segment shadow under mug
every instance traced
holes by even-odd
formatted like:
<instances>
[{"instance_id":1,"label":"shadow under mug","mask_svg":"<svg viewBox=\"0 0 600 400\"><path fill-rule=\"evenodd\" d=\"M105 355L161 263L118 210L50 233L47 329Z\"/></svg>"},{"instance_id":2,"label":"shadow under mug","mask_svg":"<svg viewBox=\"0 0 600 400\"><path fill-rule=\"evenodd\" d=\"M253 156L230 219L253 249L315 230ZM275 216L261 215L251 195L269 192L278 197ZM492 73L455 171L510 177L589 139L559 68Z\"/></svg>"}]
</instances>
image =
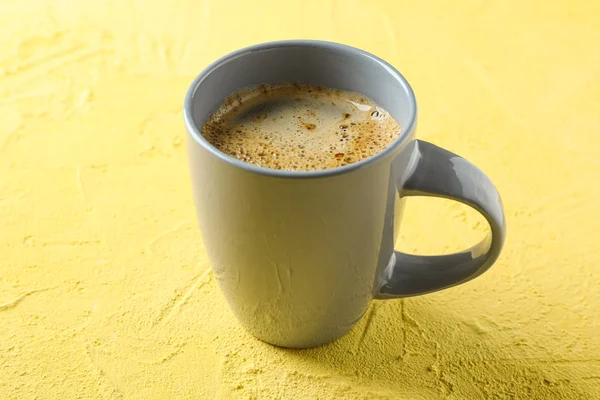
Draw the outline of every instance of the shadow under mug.
<instances>
[{"instance_id":1,"label":"shadow under mug","mask_svg":"<svg viewBox=\"0 0 600 400\"><path fill-rule=\"evenodd\" d=\"M373 298L386 299L418 295L443 289L469 281L486 271L498 257L505 239L505 221L501 199L493 183L475 166L459 156L426 142L415 139L417 108L414 93L405 78L391 65L367 52L341 44L304 40L263 43L236 51L214 62L194 80L185 98L184 113L191 178L197 215L206 250L216 278L233 312L247 330L261 340L279 346L299 348L325 344L347 333L361 319ZM269 169L243 162L217 150L200 134L203 124L229 94L247 86L277 82L302 82L362 93L390 112L403 129L401 135L378 154L353 164L331 169L312 171L286 171ZM406 254L393 250L398 235L405 198L414 195L449 198L471 206L481 213L489 223L490 233L477 245L460 253L437 256L422 256Z\"/></svg>"}]
</instances>

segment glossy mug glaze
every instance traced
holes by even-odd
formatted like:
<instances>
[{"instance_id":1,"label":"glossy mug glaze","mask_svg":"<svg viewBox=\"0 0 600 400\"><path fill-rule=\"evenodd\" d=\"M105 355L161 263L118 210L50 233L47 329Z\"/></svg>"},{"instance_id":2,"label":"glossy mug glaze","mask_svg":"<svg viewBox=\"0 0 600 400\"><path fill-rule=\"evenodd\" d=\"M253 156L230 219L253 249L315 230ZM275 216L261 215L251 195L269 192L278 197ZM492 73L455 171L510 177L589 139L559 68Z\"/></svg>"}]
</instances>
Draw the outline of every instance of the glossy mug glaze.
<instances>
[{"instance_id":1,"label":"glossy mug glaze","mask_svg":"<svg viewBox=\"0 0 600 400\"><path fill-rule=\"evenodd\" d=\"M374 298L387 299L419 295L461 284L484 273L498 258L505 239L505 221L501 199L493 183L475 166L459 156L426 142L415 139L417 108L415 97L410 85L394 67L374 55L346 45L319 41L282 41L255 45L229 54L207 67L193 82L185 98L184 117L188 133L187 144L195 205L204 243L216 278L233 312L247 330L261 340L278 346L301 348L325 344L347 333L360 319ZM403 130L400 136L380 153L356 163L337 168L314 171L286 171L269 169L242 162L217 150L200 134L203 124L229 94L246 86L279 82L303 82L363 93L385 109L399 122ZM405 197L413 195L442 197L459 201L478 210L488 221L491 230L482 242L460 253L438 256L409 255L393 250L399 230Z\"/></svg>"}]
</instances>

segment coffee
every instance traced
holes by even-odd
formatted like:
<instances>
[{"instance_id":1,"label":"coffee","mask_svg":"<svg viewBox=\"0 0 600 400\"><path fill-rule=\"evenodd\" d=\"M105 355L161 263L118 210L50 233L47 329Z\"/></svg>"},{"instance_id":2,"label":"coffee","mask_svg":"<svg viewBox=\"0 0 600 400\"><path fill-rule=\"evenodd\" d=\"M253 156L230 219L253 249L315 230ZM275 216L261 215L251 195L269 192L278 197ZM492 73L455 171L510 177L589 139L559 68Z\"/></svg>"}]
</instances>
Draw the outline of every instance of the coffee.
<instances>
[{"instance_id":1,"label":"coffee","mask_svg":"<svg viewBox=\"0 0 600 400\"><path fill-rule=\"evenodd\" d=\"M267 168L286 170L318 170L338 167L360 161L382 151L400 134L401 128L389 113L362 94L307 84L282 83L256 86L242 89L228 96L220 107L208 120L203 127L202 134L210 143L223 152L240 160Z\"/></svg>"}]
</instances>

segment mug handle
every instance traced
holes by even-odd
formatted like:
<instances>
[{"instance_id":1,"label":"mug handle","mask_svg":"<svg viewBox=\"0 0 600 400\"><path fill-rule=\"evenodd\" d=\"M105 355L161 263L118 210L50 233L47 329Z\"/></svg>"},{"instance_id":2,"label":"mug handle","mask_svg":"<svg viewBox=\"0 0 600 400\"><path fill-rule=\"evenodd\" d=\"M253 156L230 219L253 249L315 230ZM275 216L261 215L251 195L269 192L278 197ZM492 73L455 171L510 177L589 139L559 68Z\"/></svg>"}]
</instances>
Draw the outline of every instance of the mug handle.
<instances>
[{"instance_id":1,"label":"mug handle","mask_svg":"<svg viewBox=\"0 0 600 400\"><path fill-rule=\"evenodd\" d=\"M380 278L379 290L374 297L380 299L399 298L423 294L440 290L461 284L477 277L489 269L498 257L505 241L506 225L501 198L496 188L489 178L478 168L460 156L427 142L416 139L412 158L415 166L409 174L398 181L398 189L400 196L432 196L455 200L470 206L480 212L487 220L491 230L482 241L466 251L447 255L433 256L423 256L407 254L395 251L392 260Z\"/></svg>"}]
</instances>

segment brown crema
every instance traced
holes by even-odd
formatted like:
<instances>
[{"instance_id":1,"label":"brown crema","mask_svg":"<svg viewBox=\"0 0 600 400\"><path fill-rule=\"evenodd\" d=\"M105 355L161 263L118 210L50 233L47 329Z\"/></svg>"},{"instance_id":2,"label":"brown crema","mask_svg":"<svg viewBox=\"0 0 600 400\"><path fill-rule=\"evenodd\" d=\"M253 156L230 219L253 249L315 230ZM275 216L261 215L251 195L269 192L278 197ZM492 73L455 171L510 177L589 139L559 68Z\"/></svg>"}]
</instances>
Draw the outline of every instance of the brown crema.
<instances>
[{"instance_id":1,"label":"brown crema","mask_svg":"<svg viewBox=\"0 0 600 400\"><path fill-rule=\"evenodd\" d=\"M267 168L286 170L318 170L339 167L356 162L377 154L389 145L401 133L401 128L389 113L362 94L306 84L281 83L248 87L235 92L226 98L221 106L208 120L202 128L202 135L219 150L240 160Z\"/></svg>"}]
</instances>

